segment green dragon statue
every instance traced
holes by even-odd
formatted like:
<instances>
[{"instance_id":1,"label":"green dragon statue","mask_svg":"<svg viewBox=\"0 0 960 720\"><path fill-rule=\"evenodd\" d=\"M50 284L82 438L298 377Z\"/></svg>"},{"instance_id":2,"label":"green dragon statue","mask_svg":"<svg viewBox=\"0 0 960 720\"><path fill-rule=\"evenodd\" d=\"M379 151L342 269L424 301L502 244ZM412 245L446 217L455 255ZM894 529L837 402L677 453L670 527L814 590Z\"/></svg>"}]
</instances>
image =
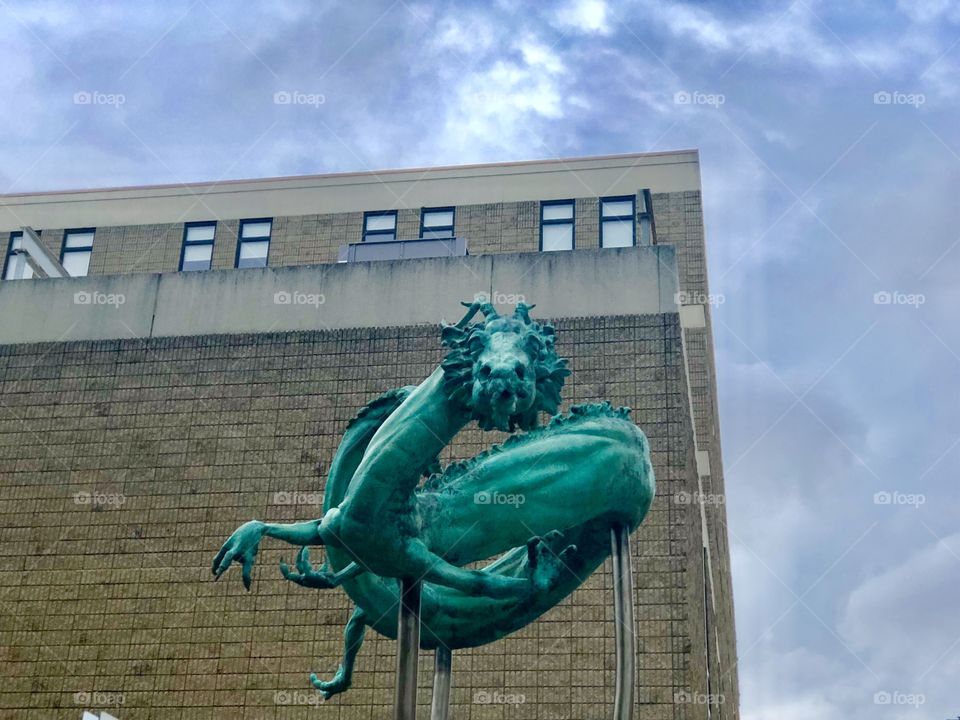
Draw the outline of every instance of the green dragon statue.
<instances>
[{"instance_id":1,"label":"green dragon statue","mask_svg":"<svg viewBox=\"0 0 960 720\"><path fill-rule=\"evenodd\" d=\"M386 637L396 638L401 577L423 579L421 649L455 649L488 644L529 624L574 591L611 554L610 528L635 529L647 513L656 489L646 436L629 420L629 408L613 409L609 403L575 406L559 416L560 390L569 371L554 349L554 328L530 319L531 306L519 304L512 316L500 316L490 304L472 303L461 322L443 327L441 339L449 352L439 367L419 385L391 390L364 407L348 426L330 467L321 519L291 524L245 523L232 534L213 559L212 570L217 579L235 562L240 565L247 590L261 538L272 537L300 547L294 569L281 562L282 576L302 586L322 589L342 587L357 606L345 629L345 655L335 676L326 682L311 674L311 682L328 698L349 688L356 655L368 625ZM473 458L439 470L438 455L471 420L485 430L523 431ZM327 559L320 569L313 568L307 551L309 546L324 546ZM464 565L497 557L482 569L466 569ZM537 425L541 412L553 416L545 426ZM485 320L471 323L479 312Z\"/></svg>"}]
</instances>

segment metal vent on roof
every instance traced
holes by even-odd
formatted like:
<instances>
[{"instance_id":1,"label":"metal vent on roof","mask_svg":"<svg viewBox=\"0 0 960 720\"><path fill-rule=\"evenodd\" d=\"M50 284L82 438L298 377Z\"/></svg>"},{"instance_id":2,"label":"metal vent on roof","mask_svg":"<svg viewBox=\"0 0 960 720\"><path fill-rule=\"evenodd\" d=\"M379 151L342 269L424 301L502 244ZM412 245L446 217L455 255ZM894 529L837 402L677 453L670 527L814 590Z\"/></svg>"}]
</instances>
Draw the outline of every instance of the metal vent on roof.
<instances>
[{"instance_id":1,"label":"metal vent on roof","mask_svg":"<svg viewBox=\"0 0 960 720\"><path fill-rule=\"evenodd\" d=\"M338 256L338 262L359 262L441 257L460 257L468 255L466 239L461 238L424 238L420 239L386 241L370 241L340 246Z\"/></svg>"}]
</instances>

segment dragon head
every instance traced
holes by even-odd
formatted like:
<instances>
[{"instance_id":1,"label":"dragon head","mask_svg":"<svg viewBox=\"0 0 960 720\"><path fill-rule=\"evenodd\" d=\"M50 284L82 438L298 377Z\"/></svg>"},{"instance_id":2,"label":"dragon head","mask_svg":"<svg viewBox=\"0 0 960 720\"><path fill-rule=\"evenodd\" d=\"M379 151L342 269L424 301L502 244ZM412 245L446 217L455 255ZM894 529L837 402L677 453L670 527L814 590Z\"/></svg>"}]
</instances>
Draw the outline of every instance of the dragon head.
<instances>
[{"instance_id":1,"label":"dragon head","mask_svg":"<svg viewBox=\"0 0 960 720\"><path fill-rule=\"evenodd\" d=\"M517 428L528 429L537 426L539 411L556 414L560 399L560 392L567 374L566 361L558 356L554 348L554 328L534 321L528 315L533 306L519 303L512 316L501 316L490 303L475 302L469 305L466 317L457 324L444 326L441 341L450 350L442 365L444 372L444 387L450 397L461 404L484 430L497 429L512 432ZM470 321L477 312L481 312L486 320L471 325Z\"/></svg>"}]
</instances>

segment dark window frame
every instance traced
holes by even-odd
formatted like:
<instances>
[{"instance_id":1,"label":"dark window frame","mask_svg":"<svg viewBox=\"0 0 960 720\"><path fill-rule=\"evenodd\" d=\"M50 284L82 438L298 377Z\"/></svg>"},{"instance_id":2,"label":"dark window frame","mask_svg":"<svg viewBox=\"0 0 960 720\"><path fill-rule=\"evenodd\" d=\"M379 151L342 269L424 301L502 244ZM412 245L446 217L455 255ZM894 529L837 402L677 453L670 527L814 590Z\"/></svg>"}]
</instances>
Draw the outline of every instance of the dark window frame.
<instances>
[{"instance_id":1,"label":"dark window frame","mask_svg":"<svg viewBox=\"0 0 960 720\"><path fill-rule=\"evenodd\" d=\"M265 239L267 243L267 254L264 265L259 267L267 267L269 260L269 253L272 242L273 223L274 219L271 217L266 218L252 218L240 220L238 228L238 237L235 255L235 269L252 269L250 268L240 268L239 264L242 246L244 242L263 242ZM244 224L266 223L264 222L270 222L270 232L266 237L261 236L244 238L243 233Z\"/></svg>"},{"instance_id":2,"label":"dark window frame","mask_svg":"<svg viewBox=\"0 0 960 720\"><path fill-rule=\"evenodd\" d=\"M15 231L9 231L8 236L7 248L3 264L2 272L0 272L0 282L7 278L6 277L9 261L12 256L13 252L12 246L15 239L21 238L25 235L25 231L17 230ZM38 237L42 237L42 230L35 230Z\"/></svg>"},{"instance_id":3,"label":"dark window frame","mask_svg":"<svg viewBox=\"0 0 960 720\"><path fill-rule=\"evenodd\" d=\"M210 266L205 271L212 269L213 255L213 248L215 240L217 221L196 221L185 223L184 225L178 271L183 272L183 267L185 252L187 246L198 246L209 245L211 249ZM193 241L188 242L187 238L189 229L195 227L213 227L214 232L211 240ZM205 272L203 271L188 271L191 272Z\"/></svg>"},{"instance_id":4,"label":"dark window frame","mask_svg":"<svg viewBox=\"0 0 960 720\"><path fill-rule=\"evenodd\" d=\"M653 209L652 194L650 189L643 189L640 194L641 203L636 212L637 217L636 224L638 237L636 243L649 239L649 243L643 241L643 245L657 245L655 220Z\"/></svg>"},{"instance_id":5,"label":"dark window frame","mask_svg":"<svg viewBox=\"0 0 960 720\"><path fill-rule=\"evenodd\" d=\"M540 253L544 251L543 244L543 229L545 225L564 225L569 224L571 228L571 245L569 250L576 250L575 220L576 222L576 203L574 199L562 199L558 200L541 201L540 206L539 249ZM558 219L544 220L544 208L552 206L559 206L561 205L569 205L571 209L571 217L568 219ZM561 252L566 250L553 250L552 252Z\"/></svg>"},{"instance_id":6,"label":"dark window frame","mask_svg":"<svg viewBox=\"0 0 960 720\"><path fill-rule=\"evenodd\" d=\"M435 239L455 238L456 206L441 206L439 207L427 207L421 208L419 238L422 239L433 239L435 238L425 238L424 231L444 231L449 230L450 236L438 236ZM448 225L442 225L426 226L424 222L425 216L429 213L438 213L441 212L451 212L451 223Z\"/></svg>"},{"instance_id":7,"label":"dark window frame","mask_svg":"<svg viewBox=\"0 0 960 720\"><path fill-rule=\"evenodd\" d=\"M8 234L8 238L2 271L0 274L0 281L6 280L8 266L13 253L13 243L15 239L23 236L23 231L10 231Z\"/></svg>"},{"instance_id":8,"label":"dark window frame","mask_svg":"<svg viewBox=\"0 0 960 720\"><path fill-rule=\"evenodd\" d=\"M84 252L90 253L92 260L92 252L96 234L96 227L84 227L82 228L73 228L65 229L63 235L61 242L61 247L59 259L61 266L67 253ZM68 248L67 245L67 239L70 234L79 234L81 233L91 233L93 237L90 242L89 246ZM88 274L89 272L89 263L88 265Z\"/></svg>"},{"instance_id":9,"label":"dark window frame","mask_svg":"<svg viewBox=\"0 0 960 720\"><path fill-rule=\"evenodd\" d=\"M387 240L397 240L398 216L398 210L382 210L380 211L369 211L365 212L363 217L362 238L362 242L371 241L376 242L382 237L390 236ZM392 216L394 220L394 225L392 230L367 230L367 224L368 218L373 217L384 217L386 216Z\"/></svg>"},{"instance_id":10,"label":"dark window frame","mask_svg":"<svg viewBox=\"0 0 960 720\"><path fill-rule=\"evenodd\" d=\"M637 224L636 215L636 195L627 195L625 196L611 196L599 198L598 212L599 228L599 245L600 249L610 249L605 247L603 235L604 225L606 221L631 221L631 245L628 247L636 247L636 228ZM629 215L617 215L605 216L603 213L603 204L606 202L625 202L627 201L631 202L631 211Z\"/></svg>"}]
</instances>

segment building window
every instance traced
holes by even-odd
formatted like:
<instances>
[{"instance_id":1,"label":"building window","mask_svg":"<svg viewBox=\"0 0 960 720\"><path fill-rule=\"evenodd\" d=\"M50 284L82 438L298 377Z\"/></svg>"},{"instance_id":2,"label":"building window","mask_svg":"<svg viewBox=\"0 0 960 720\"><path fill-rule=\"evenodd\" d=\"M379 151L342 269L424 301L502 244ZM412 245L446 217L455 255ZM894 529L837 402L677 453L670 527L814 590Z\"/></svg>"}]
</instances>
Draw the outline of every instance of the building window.
<instances>
[{"instance_id":1,"label":"building window","mask_svg":"<svg viewBox=\"0 0 960 720\"><path fill-rule=\"evenodd\" d=\"M605 248L631 247L635 245L635 196L623 196L619 197L600 198L600 247Z\"/></svg>"},{"instance_id":2,"label":"building window","mask_svg":"<svg viewBox=\"0 0 960 720\"><path fill-rule=\"evenodd\" d=\"M397 210L390 210L388 211L378 211L365 213L364 218L364 224L363 241L389 241L396 240Z\"/></svg>"},{"instance_id":3,"label":"building window","mask_svg":"<svg viewBox=\"0 0 960 720\"><path fill-rule=\"evenodd\" d=\"M236 262L236 268L253 268L266 267L268 256L272 225L272 219L245 220L241 221L240 226Z\"/></svg>"},{"instance_id":4,"label":"building window","mask_svg":"<svg viewBox=\"0 0 960 720\"><path fill-rule=\"evenodd\" d=\"M443 208L424 208L421 212L421 217L420 238L454 238L454 220L455 210L452 206Z\"/></svg>"},{"instance_id":5,"label":"building window","mask_svg":"<svg viewBox=\"0 0 960 720\"><path fill-rule=\"evenodd\" d=\"M637 244L642 245L651 245L656 244L656 231L651 192L649 189L644 189L638 195L639 204L637 210Z\"/></svg>"},{"instance_id":6,"label":"building window","mask_svg":"<svg viewBox=\"0 0 960 720\"><path fill-rule=\"evenodd\" d=\"M83 229L74 229L65 231L61 252L60 261L70 277L82 277L87 276L91 257L95 233L95 228L85 228Z\"/></svg>"},{"instance_id":7,"label":"building window","mask_svg":"<svg viewBox=\"0 0 960 720\"><path fill-rule=\"evenodd\" d=\"M180 265L180 271L205 271L210 269L211 265L216 223L212 222L185 223Z\"/></svg>"},{"instance_id":8,"label":"building window","mask_svg":"<svg viewBox=\"0 0 960 720\"><path fill-rule=\"evenodd\" d=\"M30 265L25 262L24 258L15 256L14 252L22 248L22 231L12 231L9 236L8 246L5 258L3 277L4 280L27 279L34 277L34 272Z\"/></svg>"},{"instance_id":9,"label":"building window","mask_svg":"<svg viewBox=\"0 0 960 720\"><path fill-rule=\"evenodd\" d=\"M545 251L553 251L572 250L574 246L574 200L562 200L560 201L545 201L541 203L541 219L540 250Z\"/></svg>"}]
</instances>

